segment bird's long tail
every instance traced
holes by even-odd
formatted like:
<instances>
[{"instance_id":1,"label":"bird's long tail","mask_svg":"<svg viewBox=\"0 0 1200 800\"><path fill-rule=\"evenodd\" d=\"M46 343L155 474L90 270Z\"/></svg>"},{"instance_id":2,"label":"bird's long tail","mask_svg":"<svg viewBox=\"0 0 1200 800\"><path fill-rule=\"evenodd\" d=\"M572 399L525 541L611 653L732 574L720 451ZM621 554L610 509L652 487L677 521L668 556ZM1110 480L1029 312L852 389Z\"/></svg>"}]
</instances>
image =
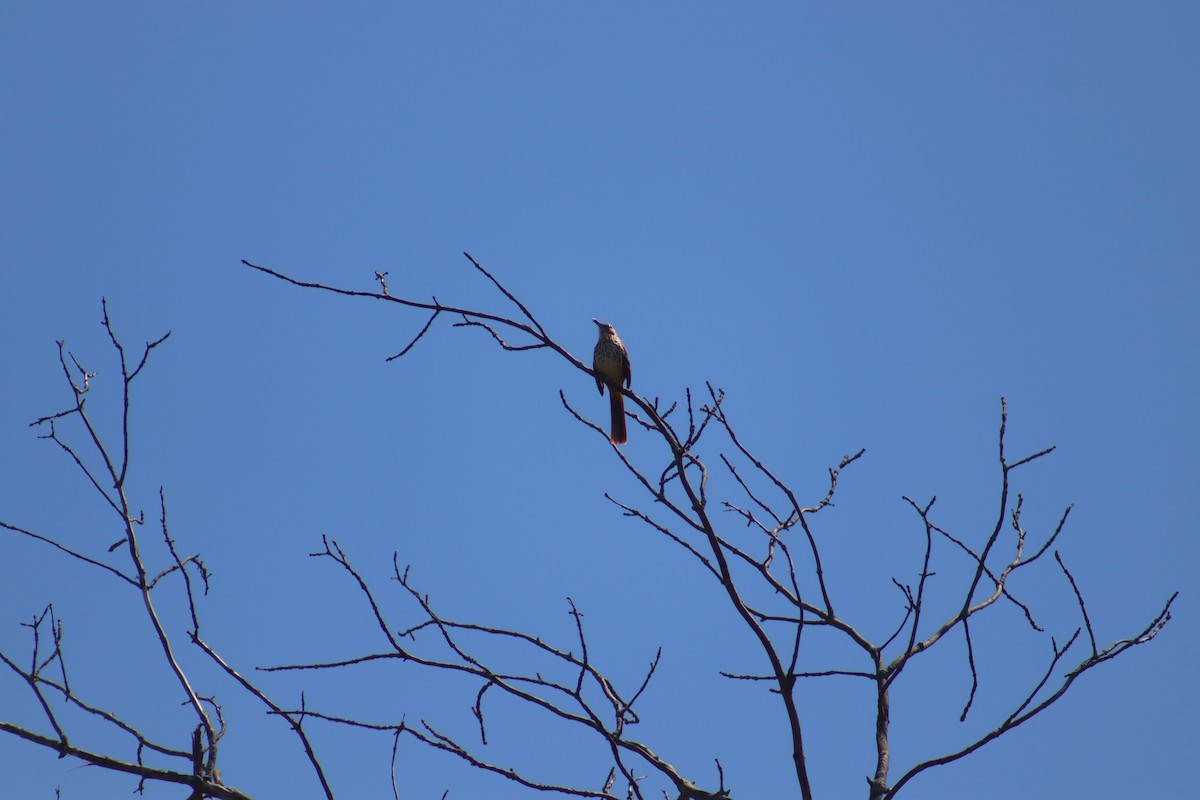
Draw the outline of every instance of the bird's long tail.
<instances>
[{"instance_id":1,"label":"bird's long tail","mask_svg":"<svg viewBox=\"0 0 1200 800\"><path fill-rule=\"evenodd\" d=\"M610 402L611 421L610 430L610 441L614 444L624 444L627 440L624 407L624 399L622 394L610 385L608 391Z\"/></svg>"}]
</instances>

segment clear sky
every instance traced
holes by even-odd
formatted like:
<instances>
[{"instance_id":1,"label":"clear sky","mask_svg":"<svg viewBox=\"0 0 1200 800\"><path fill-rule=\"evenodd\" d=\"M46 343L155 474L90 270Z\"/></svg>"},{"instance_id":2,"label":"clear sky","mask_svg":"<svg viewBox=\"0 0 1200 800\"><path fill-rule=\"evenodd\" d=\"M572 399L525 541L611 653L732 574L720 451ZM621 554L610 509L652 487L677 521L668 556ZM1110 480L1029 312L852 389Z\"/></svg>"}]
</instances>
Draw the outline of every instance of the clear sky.
<instances>
[{"instance_id":1,"label":"clear sky","mask_svg":"<svg viewBox=\"0 0 1200 800\"><path fill-rule=\"evenodd\" d=\"M1030 534L1043 537L1069 502L1076 505L1059 546L1085 593L1100 640L1136 633L1178 588L1175 618L1156 642L1086 675L1056 709L971 758L917 779L907 796L941 798L1179 797L1194 788L1198 605L1195 593L1200 166L1200 11L1195 3L532 3L254 4L6 3L0 10L0 371L0 516L105 558L118 529L63 455L26 425L67 405L54 340L96 371L94 413L111 415L116 373L99 321L101 296L130 346L174 331L145 372L134 404L132 493L152 520L162 484L181 548L204 553L215 580L202 608L208 635L238 668L359 654L379 647L350 584L334 568L306 556L333 535L387 596L398 627L416 619L388 577L392 551L448 614L532 631L570 647L569 595L587 615L593 656L628 686L663 645L663 661L643 707L645 741L700 780L711 780L715 756L739 798L790 796L782 716L760 687L720 680L716 671L753 669L751 645L703 575L602 496L650 507L604 441L562 410L558 390L598 420L607 412L589 379L546 354L502 354L482 332L439 323L409 356L385 364L424 324L424 316L291 288L242 267L243 257L306 278L370 290L374 270L388 270L392 292L504 312L510 310L460 255L465 249L491 269L577 357L588 357L598 316L614 323L633 354L633 390L672 401L707 381L724 388L739 433L810 503L822 496L827 466L860 447L868 452L844 477L839 503L817 526L841 607L877 635L899 622L902 598L888 579L915 580L923 530L901 497L937 498L941 524L978 543L994 520L1000 396L1008 397L1011 453L1060 448L1020 476ZM71 678L80 692L184 746L191 723L162 672L133 594L12 535L0 535L0 648L26 655L26 622L52 600L65 623ZM1001 720L1040 668L1049 644L1022 629L1010 608L996 613L973 717L957 722L969 685L959 641L896 689L893 777ZM261 678L280 700L384 721L425 716L470 739L473 689L379 668L327 681ZM176 629L200 689L224 699L231 728L222 755L226 782L262 797L318 796L291 734L206 668ZM871 767L871 694L843 680L803 694L817 796L862 797ZM88 797L135 787L10 739L0 739L4 797ZM388 797L388 740L313 726L340 797ZM401 797L518 797L513 788L408 745L401 752ZM545 750L564 772L581 763L572 739L515 718L488 752L507 762ZM1079 622L1054 563L1018 587L1063 641ZM0 674L0 720L42 725L21 683ZM634 426L626 454L656 475L664 453ZM930 590L951 603L964 565L947 555Z\"/></svg>"}]
</instances>

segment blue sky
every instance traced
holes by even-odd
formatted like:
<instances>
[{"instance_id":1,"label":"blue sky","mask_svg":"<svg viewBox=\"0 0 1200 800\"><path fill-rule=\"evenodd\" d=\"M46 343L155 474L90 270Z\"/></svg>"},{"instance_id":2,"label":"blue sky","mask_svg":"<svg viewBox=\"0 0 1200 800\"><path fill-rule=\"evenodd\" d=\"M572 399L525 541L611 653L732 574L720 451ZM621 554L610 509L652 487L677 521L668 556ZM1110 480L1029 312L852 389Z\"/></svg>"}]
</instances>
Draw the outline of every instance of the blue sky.
<instances>
[{"instance_id":1,"label":"blue sky","mask_svg":"<svg viewBox=\"0 0 1200 800\"><path fill-rule=\"evenodd\" d=\"M243 258L305 278L370 290L374 270L387 270L393 293L504 312L509 308L460 255L465 249L492 270L576 356L587 358L597 317L613 321L632 353L635 392L672 401L707 381L724 388L739 434L805 498L820 499L827 466L865 446L818 530L841 607L875 634L896 625L901 599L889 579L915 580L922 528L900 497L937 498L941 524L978 542L995 518L999 397L1008 398L1011 454L1060 448L1018 475L1029 528L1044 533L1075 502L1060 548L1085 593L1101 640L1135 634L1178 588L1175 618L1157 641L1087 675L1057 708L972 758L917 779L908 794L928 798L1177 796L1187 787L1198 702L1189 680L1200 609L1193 594L1197 354L1200 14L1192 3L837 4L647 4L248 4L186 8L150 4L6 5L0 12L1 123L0 352L0 517L103 554L114 524L68 463L26 424L67 404L53 344L58 338L99 375L92 407L111 416L115 370L99 321L102 295L128 345L174 332L147 368L135 399L133 492L150 517L165 486L174 537L207 558L215 583L202 608L210 638L239 668L360 653L378 645L347 580L307 555L333 535L390 598L398 626L413 615L387 578L392 551L448 614L571 641L568 595L586 612L595 657L633 683L661 643L664 662L644 702L644 740L703 781L719 757L737 797L787 796L782 716L762 691L715 676L752 665L750 644L703 575L602 497L648 506L607 445L561 409L558 389L596 419L606 412L589 379L543 353L504 355L481 333L440 322L408 357L385 364L425 323L419 314L297 290L245 269ZM132 595L13 536L0 536L0 648L25 653L24 622L52 600L66 625L72 680L93 699L182 742L190 724L163 676ZM978 644L989 655L973 720L956 721L969 684L957 642L896 690L892 778L1003 717L1046 651L1004 611ZM384 720L425 715L469 735L472 689L378 669L332 681L268 679L280 698ZM318 796L293 739L188 652L197 681L227 702L226 781L258 796ZM849 683L824 683L804 696L817 796L855 796L871 768L871 695ZM0 773L15 796L72 798L133 786L0 738ZM386 740L320 728L315 735L342 797L388 792ZM403 797L520 796L410 745L401 755ZM588 769L573 738L515 715L492 746L501 761L547 750L557 770ZM1061 578L1050 569L1019 587L1064 639L1079 624ZM0 676L0 719L38 724L21 684ZM656 474L664 454L635 428L626 454ZM951 604L960 564L948 552L934 588Z\"/></svg>"}]
</instances>

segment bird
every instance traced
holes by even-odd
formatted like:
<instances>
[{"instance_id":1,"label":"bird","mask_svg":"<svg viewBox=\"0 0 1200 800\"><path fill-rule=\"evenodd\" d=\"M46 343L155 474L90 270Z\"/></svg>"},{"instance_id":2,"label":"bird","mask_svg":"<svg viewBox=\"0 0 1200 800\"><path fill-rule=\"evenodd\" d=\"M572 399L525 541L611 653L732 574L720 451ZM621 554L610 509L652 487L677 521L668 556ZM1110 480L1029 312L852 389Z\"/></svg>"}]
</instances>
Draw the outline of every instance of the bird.
<instances>
[{"instance_id":1,"label":"bird","mask_svg":"<svg viewBox=\"0 0 1200 800\"><path fill-rule=\"evenodd\" d=\"M614 444L624 444L627 440L624 409L624 399L620 389L622 384L628 388L631 382L631 369L627 350L611 324L592 319L599 329L599 338L593 353L593 369L596 374L597 388L602 396L607 384L609 391L611 420L610 429L610 442Z\"/></svg>"}]
</instances>

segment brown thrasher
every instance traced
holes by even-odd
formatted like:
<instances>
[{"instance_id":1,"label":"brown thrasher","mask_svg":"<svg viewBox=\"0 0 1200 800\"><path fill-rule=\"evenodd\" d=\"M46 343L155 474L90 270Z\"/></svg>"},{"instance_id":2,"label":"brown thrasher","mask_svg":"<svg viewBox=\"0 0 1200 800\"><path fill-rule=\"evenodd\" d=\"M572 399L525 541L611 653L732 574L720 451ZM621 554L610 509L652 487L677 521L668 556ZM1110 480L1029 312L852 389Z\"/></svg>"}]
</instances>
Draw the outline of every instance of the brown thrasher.
<instances>
[{"instance_id":1,"label":"brown thrasher","mask_svg":"<svg viewBox=\"0 0 1200 800\"><path fill-rule=\"evenodd\" d=\"M610 441L614 444L624 444L627 440L624 409L624 399L619 387L623 384L628 388L631 382L631 369L627 351L612 325L592 319L599 329L599 338L593 353L593 369L596 374L597 386L602 396L606 384L609 390L611 422L610 429Z\"/></svg>"}]
</instances>

